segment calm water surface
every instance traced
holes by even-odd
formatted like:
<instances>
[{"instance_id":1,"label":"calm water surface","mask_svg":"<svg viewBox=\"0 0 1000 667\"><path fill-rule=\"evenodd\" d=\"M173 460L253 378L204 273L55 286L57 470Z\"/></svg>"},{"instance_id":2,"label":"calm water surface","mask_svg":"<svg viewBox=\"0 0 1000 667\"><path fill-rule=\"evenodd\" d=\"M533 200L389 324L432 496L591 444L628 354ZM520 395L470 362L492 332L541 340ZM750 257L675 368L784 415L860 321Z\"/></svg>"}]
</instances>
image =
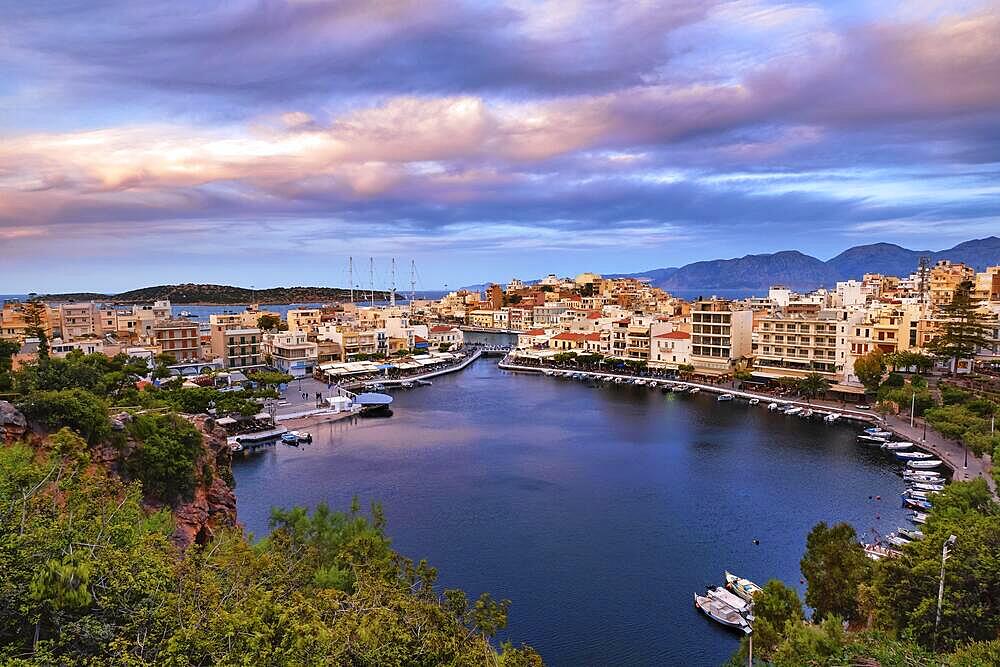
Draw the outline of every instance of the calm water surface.
<instances>
[{"instance_id":1,"label":"calm water surface","mask_svg":"<svg viewBox=\"0 0 1000 667\"><path fill-rule=\"evenodd\" d=\"M888 531L906 523L897 496L904 489L888 457L856 445L854 427L810 422L739 402L717 403L712 395L673 395L636 387L589 388L578 382L502 372L493 360L482 359L460 373L434 379L434 386L396 392L393 418L324 425L311 429L315 442L299 449L282 446L235 465L239 516L252 533L264 534L270 507L327 503L346 510L353 495L383 503L395 548L412 559L426 558L440 570L442 586L463 588L473 597L484 591L512 600L508 637L535 646L550 665L719 665L737 648L737 637L696 612L691 594L722 581L724 568L760 582L776 577L801 588L799 564L807 532L817 521L850 521L859 529Z\"/></svg>"}]
</instances>

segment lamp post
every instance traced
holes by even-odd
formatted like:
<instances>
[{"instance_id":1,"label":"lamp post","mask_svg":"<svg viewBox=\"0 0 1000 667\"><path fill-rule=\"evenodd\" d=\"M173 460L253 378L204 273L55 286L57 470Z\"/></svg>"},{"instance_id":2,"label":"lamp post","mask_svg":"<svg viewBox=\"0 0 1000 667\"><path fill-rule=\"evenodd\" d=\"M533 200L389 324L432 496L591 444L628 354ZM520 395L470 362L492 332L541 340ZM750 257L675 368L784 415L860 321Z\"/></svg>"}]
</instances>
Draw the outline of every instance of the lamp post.
<instances>
[{"instance_id":1,"label":"lamp post","mask_svg":"<svg viewBox=\"0 0 1000 667\"><path fill-rule=\"evenodd\" d=\"M942 549L942 555L939 586L939 590L936 615L934 637L934 645L935 651L937 644L937 635L941 617L941 611L943 599L945 567L945 563L949 556L949 547L954 546L957 538L953 533L944 543Z\"/></svg>"},{"instance_id":2,"label":"lamp post","mask_svg":"<svg viewBox=\"0 0 1000 667\"><path fill-rule=\"evenodd\" d=\"M915 390L911 395L911 407L910 424L911 429L914 424L915 400Z\"/></svg>"}]
</instances>

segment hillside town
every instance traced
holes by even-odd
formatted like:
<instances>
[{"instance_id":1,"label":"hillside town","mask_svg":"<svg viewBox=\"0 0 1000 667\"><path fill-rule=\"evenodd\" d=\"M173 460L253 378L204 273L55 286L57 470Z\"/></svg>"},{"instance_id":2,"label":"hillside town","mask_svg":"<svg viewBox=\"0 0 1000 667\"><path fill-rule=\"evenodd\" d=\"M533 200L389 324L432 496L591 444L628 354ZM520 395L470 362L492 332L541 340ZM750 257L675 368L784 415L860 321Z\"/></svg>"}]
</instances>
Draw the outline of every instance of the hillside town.
<instances>
[{"instance_id":1,"label":"hillside town","mask_svg":"<svg viewBox=\"0 0 1000 667\"><path fill-rule=\"evenodd\" d=\"M571 353L598 358L609 365L688 374L712 381L740 379L761 384L818 373L828 381L830 393L844 397L864 394L864 385L855 372L855 361L871 352L927 354L940 369L959 374L1000 360L1000 265L979 272L966 265L943 260L931 266L924 263L907 276L871 274L803 294L775 285L763 296L731 301L710 296L685 301L635 278L607 278L588 272L569 279L551 274L538 281L487 285L484 290L458 289L437 300L415 299L404 303L364 306L353 302L290 308L285 315L250 304L245 310L213 313L204 321L176 312L169 301L123 306L107 303L45 303L37 300L5 301L0 318L0 338L20 343L14 365L33 359L43 334L51 355L58 357L77 351L148 359L165 359L172 374L193 375L214 371L251 371L269 368L295 377L314 376L325 381L369 370L372 361L391 359L403 372L463 347L466 332L517 334L515 357L540 362ZM932 356L935 339L954 315L946 310L962 290L988 332L968 356Z\"/></svg>"}]
</instances>

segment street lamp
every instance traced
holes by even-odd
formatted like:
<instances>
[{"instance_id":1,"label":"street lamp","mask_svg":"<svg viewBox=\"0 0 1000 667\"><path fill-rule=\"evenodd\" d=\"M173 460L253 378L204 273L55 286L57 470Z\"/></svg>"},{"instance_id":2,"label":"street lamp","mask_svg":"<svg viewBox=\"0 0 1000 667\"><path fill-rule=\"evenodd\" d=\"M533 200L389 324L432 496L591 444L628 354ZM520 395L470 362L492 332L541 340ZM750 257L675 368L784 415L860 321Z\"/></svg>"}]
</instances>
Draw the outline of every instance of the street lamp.
<instances>
[{"instance_id":1,"label":"street lamp","mask_svg":"<svg viewBox=\"0 0 1000 667\"><path fill-rule=\"evenodd\" d=\"M941 571L940 572L939 589L934 636L934 647L936 651L938 629L941 618L941 611L943 599L945 567L945 563L949 556L949 547L953 547L957 539L956 535L952 534L944 543L942 549Z\"/></svg>"}]
</instances>

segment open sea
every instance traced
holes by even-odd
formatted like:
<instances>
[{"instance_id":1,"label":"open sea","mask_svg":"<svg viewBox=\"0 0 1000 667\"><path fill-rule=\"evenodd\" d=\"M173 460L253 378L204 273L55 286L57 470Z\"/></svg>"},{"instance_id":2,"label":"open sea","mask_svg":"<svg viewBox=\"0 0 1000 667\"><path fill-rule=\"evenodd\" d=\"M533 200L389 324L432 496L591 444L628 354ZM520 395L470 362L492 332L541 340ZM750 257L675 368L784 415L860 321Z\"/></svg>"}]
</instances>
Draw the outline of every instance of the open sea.
<instances>
[{"instance_id":1,"label":"open sea","mask_svg":"<svg viewBox=\"0 0 1000 667\"><path fill-rule=\"evenodd\" d=\"M726 569L763 584L774 576L801 590L799 564L807 533L817 521L849 521L860 531L888 532L907 524L898 498L904 487L891 458L856 443L856 427L787 417L741 401L718 403L712 395L665 394L641 386L589 388L581 382L500 371L494 359L481 359L462 372L435 378L433 386L396 391L391 419L361 419L312 427L313 443L296 448L282 445L234 464L239 518L256 535L266 534L270 507L326 503L345 510L353 497L383 503L394 548L412 559L425 558L440 570L440 585L512 600L506 638L533 645L550 665L720 665L738 648L738 637L700 614L693 605L693 593L721 583Z\"/></svg>"}]
</instances>

